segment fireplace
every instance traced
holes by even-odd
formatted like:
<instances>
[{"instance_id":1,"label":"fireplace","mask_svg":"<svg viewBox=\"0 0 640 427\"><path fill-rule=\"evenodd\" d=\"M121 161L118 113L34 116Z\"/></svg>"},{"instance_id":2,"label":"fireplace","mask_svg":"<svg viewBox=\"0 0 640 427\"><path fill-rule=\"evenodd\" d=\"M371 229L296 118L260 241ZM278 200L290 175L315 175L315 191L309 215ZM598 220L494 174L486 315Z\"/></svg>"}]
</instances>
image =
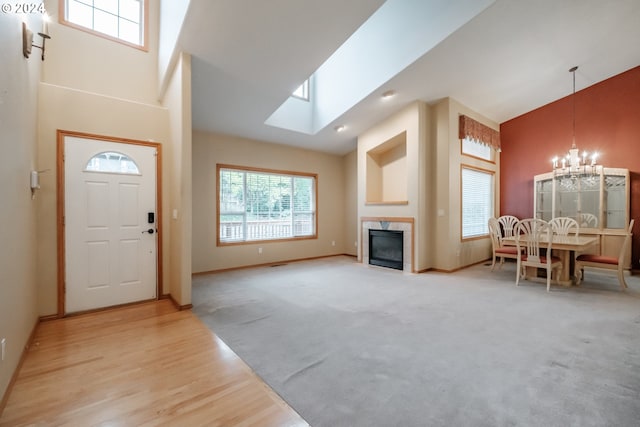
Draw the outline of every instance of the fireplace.
<instances>
[{"instance_id":1,"label":"fireplace","mask_svg":"<svg viewBox=\"0 0 640 427\"><path fill-rule=\"evenodd\" d=\"M404 239L403 235L403 231L393 230L385 230L369 229L369 264L403 270L403 243Z\"/></svg>"}]
</instances>

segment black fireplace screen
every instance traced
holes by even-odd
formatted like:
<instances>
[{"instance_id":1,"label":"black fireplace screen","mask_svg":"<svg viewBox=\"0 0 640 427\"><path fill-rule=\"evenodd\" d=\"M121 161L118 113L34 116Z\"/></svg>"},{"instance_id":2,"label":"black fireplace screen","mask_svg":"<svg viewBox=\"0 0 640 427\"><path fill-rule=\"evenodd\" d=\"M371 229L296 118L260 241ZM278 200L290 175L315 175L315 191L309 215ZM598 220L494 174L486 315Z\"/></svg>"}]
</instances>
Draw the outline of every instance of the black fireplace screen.
<instances>
[{"instance_id":1,"label":"black fireplace screen","mask_svg":"<svg viewBox=\"0 0 640 427\"><path fill-rule=\"evenodd\" d=\"M369 264L403 270L403 231L389 230L381 230L369 229Z\"/></svg>"}]
</instances>

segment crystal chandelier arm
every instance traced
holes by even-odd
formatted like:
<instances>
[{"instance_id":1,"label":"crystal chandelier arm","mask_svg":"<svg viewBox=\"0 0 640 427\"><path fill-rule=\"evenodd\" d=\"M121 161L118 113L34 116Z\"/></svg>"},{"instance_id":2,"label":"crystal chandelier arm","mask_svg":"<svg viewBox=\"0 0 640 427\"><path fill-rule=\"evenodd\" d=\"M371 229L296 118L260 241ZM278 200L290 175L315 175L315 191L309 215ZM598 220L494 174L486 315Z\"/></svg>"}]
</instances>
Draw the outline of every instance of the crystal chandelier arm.
<instances>
[{"instance_id":1,"label":"crystal chandelier arm","mask_svg":"<svg viewBox=\"0 0 640 427\"><path fill-rule=\"evenodd\" d=\"M591 161L589 165L587 159L590 154L584 151L581 158L576 142L575 132L576 124L576 78L575 73L579 66L575 66L569 69L572 74L573 85L572 100L572 143L567 155L559 159L556 155L552 160L552 168L555 176L567 174L573 176L584 174L597 174L597 161L598 153L591 153Z\"/></svg>"}]
</instances>

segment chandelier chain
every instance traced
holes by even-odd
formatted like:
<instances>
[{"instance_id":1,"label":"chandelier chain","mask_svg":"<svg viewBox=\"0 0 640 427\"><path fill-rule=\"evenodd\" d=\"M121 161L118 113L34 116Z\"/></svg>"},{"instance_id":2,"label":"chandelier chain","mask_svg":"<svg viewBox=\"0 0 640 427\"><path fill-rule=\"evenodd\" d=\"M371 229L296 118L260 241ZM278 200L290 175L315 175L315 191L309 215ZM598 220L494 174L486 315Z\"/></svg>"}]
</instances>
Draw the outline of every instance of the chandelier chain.
<instances>
[{"instance_id":1,"label":"chandelier chain","mask_svg":"<svg viewBox=\"0 0 640 427\"><path fill-rule=\"evenodd\" d=\"M598 153L594 152L590 154L590 163L587 159L588 153L584 150L581 157L577 147L576 142L576 77L575 73L579 66L575 66L569 69L572 74L573 89L572 98L572 137L571 148L566 156L558 158L557 156L552 159L552 164L554 176L569 176L573 178L579 175L592 175L600 173L602 167L597 164Z\"/></svg>"}]
</instances>

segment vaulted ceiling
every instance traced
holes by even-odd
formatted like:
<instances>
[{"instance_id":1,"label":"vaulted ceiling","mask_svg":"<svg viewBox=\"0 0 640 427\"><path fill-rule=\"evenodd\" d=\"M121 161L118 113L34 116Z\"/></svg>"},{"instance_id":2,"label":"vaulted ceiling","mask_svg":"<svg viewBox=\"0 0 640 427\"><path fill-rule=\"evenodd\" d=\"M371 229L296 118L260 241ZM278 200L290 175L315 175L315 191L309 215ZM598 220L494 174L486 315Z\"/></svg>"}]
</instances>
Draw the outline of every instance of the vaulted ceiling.
<instances>
[{"instance_id":1,"label":"vaulted ceiling","mask_svg":"<svg viewBox=\"0 0 640 427\"><path fill-rule=\"evenodd\" d=\"M418 100L433 103L445 97L451 97L488 118L500 123L570 94L572 90L572 77L568 69L577 64L576 89L580 90L634 67L640 65L640 0L497 0L453 31L402 70L376 87L367 95L315 134L301 133L268 125L264 122L287 100L292 91L321 66L334 52L384 4L384 0L333 0L311 1L289 0L257 1L243 0L191 0L179 42L181 49L192 54L193 129L239 136L338 154L345 154L355 148L357 135L411 102ZM425 0L387 0L404 4L408 9ZM382 103L381 93L393 89L397 95ZM388 41L396 36L393 31L381 32L380 38ZM440 25L424 14L424 26ZM346 125L345 131L339 133L334 130L335 125ZM470 0L448 0L453 3L468 4Z\"/></svg>"}]
</instances>

